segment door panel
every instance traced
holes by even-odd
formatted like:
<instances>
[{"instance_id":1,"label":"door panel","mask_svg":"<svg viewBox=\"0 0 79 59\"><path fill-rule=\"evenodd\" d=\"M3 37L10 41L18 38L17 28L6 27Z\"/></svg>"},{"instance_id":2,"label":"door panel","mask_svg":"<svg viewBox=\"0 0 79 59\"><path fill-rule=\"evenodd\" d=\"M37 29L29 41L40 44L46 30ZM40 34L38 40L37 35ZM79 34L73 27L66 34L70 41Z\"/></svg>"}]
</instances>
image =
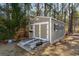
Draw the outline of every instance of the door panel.
<instances>
[{"instance_id":1,"label":"door panel","mask_svg":"<svg viewBox=\"0 0 79 59\"><path fill-rule=\"evenodd\" d=\"M35 25L35 37L39 37L39 25Z\"/></svg>"},{"instance_id":2,"label":"door panel","mask_svg":"<svg viewBox=\"0 0 79 59\"><path fill-rule=\"evenodd\" d=\"M46 39L47 39L47 24L41 24L41 38Z\"/></svg>"},{"instance_id":3,"label":"door panel","mask_svg":"<svg viewBox=\"0 0 79 59\"><path fill-rule=\"evenodd\" d=\"M39 39L43 39L44 40L49 41L49 32L48 23L37 23L39 24L35 24L34 26L34 30L33 34L34 32L34 37Z\"/></svg>"}]
</instances>

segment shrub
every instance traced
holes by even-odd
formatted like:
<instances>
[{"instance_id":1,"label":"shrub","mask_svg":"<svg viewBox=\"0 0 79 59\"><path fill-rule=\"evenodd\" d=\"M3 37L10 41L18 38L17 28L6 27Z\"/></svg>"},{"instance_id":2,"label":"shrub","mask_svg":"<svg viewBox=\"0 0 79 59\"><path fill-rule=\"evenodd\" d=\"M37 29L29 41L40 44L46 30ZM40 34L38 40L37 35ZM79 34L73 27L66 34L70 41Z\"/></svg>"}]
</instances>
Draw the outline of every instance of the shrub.
<instances>
[{"instance_id":1,"label":"shrub","mask_svg":"<svg viewBox=\"0 0 79 59\"><path fill-rule=\"evenodd\" d=\"M8 36L7 37L7 32L5 28L0 26L0 41L3 40L5 40Z\"/></svg>"}]
</instances>

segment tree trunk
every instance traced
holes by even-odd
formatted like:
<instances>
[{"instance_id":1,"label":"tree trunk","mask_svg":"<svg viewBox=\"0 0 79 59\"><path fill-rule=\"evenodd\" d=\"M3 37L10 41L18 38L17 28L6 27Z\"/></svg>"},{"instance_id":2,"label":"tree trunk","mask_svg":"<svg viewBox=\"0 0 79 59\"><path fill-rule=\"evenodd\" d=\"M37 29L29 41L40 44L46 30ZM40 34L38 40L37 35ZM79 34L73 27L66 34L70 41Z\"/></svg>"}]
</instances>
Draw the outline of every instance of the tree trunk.
<instances>
[{"instance_id":1,"label":"tree trunk","mask_svg":"<svg viewBox=\"0 0 79 59\"><path fill-rule=\"evenodd\" d=\"M45 2L44 7L44 16L47 16L47 7L46 9L47 5Z\"/></svg>"},{"instance_id":2,"label":"tree trunk","mask_svg":"<svg viewBox=\"0 0 79 59\"><path fill-rule=\"evenodd\" d=\"M56 18L56 17L55 14L56 15L55 11L56 13L55 5L54 3L54 15L53 17Z\"/></svg>"},{"instance_id":3,"label":"tree trunk","mask_svg":"<svg viewBox=\"0 0 79 59\"><path fill-rule=\"evenodd\" d=\"M7 20L10 20L10 16L9 9L9 5L10 4L6 3L6 10L7 8L6 12Z\"/></svg>"},{"instance_id":4,"label":"tree trunk","mask_svg":"<svg viewBox=\"0 0 79 59\"><path fill-rule=\"evenodd\" d=\"M38 2L36 6L37 7L37 11L36 15L39 16L40 16L40 7Z\"/></svg>"},{"instance_id":5,"label":"tree trunk","mask_svg":"<svg viewBox=\"0 0 79 59\"><path fill-rule=\"evenodd\" d=\"M59 3L57 3L57 20L59 20Z\"/></svg>"},{"instance_id":6,"label":"tree trunk","mask_svg":"<svg viewBox=\"0 0 79 59\"><path fill-rule=\"evenodd\" d=\"M68 33L71 34L73 33L73 5L72 3L72 7L70 11L70 2L69 4L69 24ZM71 10L71 14L70 12Z\"/></svg>"},{"instance_id":7,"label":"tree trunk","mask_svg":"<svg viewBox=\"0 0 79 59\"><path fill-rule=\"evenodd\" d=\"M63 12L64 4L62 2L62 22L63 20L63 14L64 16Z\"/></svg>"},{"instance_id":8,"label":"tree trunk","mask_svg":"<svg viewBox=\"0 0 79 59\"><path fill-rule=\"evenodd\" d=\"M64 23L66 23L66 10L64 13Z\"/></svg>"}]
</instances>

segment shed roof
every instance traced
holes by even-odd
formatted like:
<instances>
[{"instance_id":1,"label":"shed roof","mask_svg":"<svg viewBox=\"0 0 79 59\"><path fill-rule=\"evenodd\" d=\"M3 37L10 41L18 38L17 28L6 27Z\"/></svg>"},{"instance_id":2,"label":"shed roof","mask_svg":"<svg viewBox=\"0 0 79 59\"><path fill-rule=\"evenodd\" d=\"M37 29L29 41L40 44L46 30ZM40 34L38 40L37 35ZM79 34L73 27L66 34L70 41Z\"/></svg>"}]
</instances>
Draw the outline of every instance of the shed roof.
<instances>
[{"instance_id":1,"label":"shed roof","mask_svg":"<svg viewBox=\"0 0 79 59\"><path fill-rule=\"evenodd\" d=\"M48 19L52 18L50 19L55 20L63 23L64 25L64 22L56 19L56 18L51 17L47 16L36 16L31 18L30 17L30 21L32 21L32 23L35 19L36 18L50 18Z\"/></svg>"}]
</instances>

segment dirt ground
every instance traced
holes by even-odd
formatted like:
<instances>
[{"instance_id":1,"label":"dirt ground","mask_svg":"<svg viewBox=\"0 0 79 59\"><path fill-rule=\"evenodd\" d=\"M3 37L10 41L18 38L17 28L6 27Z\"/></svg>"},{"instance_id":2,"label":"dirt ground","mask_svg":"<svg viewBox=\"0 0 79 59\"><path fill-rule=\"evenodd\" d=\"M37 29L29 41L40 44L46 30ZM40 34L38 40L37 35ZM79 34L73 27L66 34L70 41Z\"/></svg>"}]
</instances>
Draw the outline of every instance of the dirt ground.
<instances>
[{"instance_id":1,"label":"dirt ground","mask_svg":"<svg viewBox=\"0 0 79 59\"><path fill-rule=\"evenodd\" d=\"M29 55L27 56L32 55L30 56L34 55L32 56L39 56L37 55L42 56L72 56L73 55L74 56L79 55L79 38L75 38L71 36L68 37L64 39L66 40L64 40L60 42L56 42L58 43L51 45L47 45L44 49L40 49L42 50L35 52L37 53L31 54L29 53L24 50L23 50L20 48L18 48L16 52L18 53L15 55L20 55L24 56L22 55L26 56Z\"/></svg>"},{"instance_id":2,"label":"dirt ground","mask_svg":"<svg viewBox=\"0 0 79 59\"><path fill-rule=\"evenodd\" d=\"M63 40L64 41L58 42L55 44L51 45L47 45L44 49L40 49L40 50L33 54L30 54L30 53L26 51L21 48L20 48L15 45L10 45L12 46L6 45L0 45L0 56L75 56L79 55L79 38L75 38L71 36L68 36L68 37Z\"/></svg>"},{"instance_id":3,"label":"dirt ground","mask_svg":"<svg viewBox=\"0 0 79 59\"><path fill-rule=\"evenodd\" d=\"M15 54L15 49L14 44L10 45L11 44L0 44L0 56L14 56Z\"/></svg>"}]
</instances>

